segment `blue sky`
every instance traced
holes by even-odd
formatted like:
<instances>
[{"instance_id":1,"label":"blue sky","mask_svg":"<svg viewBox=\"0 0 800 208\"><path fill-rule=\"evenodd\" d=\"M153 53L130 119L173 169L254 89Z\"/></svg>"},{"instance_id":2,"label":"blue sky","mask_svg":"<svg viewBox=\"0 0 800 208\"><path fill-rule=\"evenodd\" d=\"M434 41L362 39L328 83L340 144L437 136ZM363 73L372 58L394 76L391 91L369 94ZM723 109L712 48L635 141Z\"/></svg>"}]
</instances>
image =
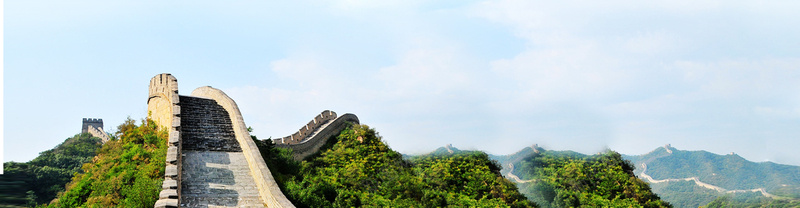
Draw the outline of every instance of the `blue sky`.
<instances>
[{"instance_id":1,"label":"blue sky","mask_svg":"<svg viewBox=\"0 0 800 208\"><path fill-rule=\"evenodd\" d=\"M668 143L679 149L706 150L720 154L736 153L750 160L800 165L800 67L800 2L792 1L525 1L521 0L477 1L303 1L281 2L241 1L232 4L215 1L6 1L4 7L4 161L27 161L80 131L81 117L102 117L109 132L127 117L145 118L148 80L158 73L171 72L178 80L181 94L187 95L195 88L208 85L223 90L238 103L246 122L260 138L279 137L291 134L322 110L357 114L362 122L376 128L392 148L404 153L422 153L450 143L461 149L479 149L494 154L508 154L535 143L546 148L594 153L607 147L625 154L642 154Z\"/></svg>"}]
</instances>

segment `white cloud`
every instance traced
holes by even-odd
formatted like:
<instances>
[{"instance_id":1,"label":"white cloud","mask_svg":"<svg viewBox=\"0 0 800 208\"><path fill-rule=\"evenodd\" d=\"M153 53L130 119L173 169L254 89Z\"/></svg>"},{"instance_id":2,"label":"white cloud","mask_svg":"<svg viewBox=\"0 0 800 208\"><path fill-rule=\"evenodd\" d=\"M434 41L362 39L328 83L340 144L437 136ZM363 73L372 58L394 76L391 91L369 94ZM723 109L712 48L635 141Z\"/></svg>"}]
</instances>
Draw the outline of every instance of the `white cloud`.
<instances>
[{"instance_id":1,"label":"white cloud","mask_svg":"<svg viewBox=\"0 0 800 208\"><path fill-rule=\"evenodd\" d=\"M455 51L444 48L416 48L408 51L400 57L396 65L389 66L381 68L376 77L383 81L386 85L387 90L393 92L394 96L400 96L408 98L415 96L433 96L447 94L445 93L471 88L475 78L470 74L473 67L466 65L465 57L460 57Z\"/></svg>"}]
</instances>

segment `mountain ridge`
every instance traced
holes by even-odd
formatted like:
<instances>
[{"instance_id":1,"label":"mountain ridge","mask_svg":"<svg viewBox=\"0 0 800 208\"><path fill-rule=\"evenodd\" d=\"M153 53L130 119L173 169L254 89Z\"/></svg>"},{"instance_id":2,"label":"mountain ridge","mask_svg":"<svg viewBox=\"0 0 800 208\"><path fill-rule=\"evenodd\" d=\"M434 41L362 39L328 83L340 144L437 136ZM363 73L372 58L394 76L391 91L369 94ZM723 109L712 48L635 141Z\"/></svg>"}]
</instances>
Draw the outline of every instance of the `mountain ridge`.
<instances>
[{"instance_id":1,"label":"mountain ridge","mask_svg":"<svg viewBox=\"0 0 800 208\"><path fill-rule=\"evenodd\" d=\"M719 199L732 195L739 200L753 200L768 201L773 200L792 201L800 199L800 166L781 164L768 161L760 162L750 161L734 153L722 155L713 153L703 150L680 150L668 144L641 155L622 155L625 159L631 161L636 167L634 173L652 185L653 191L678 207L692 207L703 206ZM753 195L749 193L756 193L759 195Z\"/></svg>"}]
</instances>

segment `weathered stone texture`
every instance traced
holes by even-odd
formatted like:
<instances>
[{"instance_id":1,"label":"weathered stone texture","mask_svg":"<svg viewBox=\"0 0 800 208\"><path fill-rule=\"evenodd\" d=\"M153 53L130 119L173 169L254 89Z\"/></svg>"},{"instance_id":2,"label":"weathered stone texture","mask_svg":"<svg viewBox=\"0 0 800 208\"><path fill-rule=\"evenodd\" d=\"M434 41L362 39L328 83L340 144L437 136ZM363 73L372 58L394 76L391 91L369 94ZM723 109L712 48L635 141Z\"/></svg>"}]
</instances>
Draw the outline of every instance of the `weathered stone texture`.
<instances>
[{"instance_id":1,"label":"weathered stone texture","mask_svg":"<svg viewBox=\"0 0 800 208\"><path fill-rule=\"evenodd\" d=\"M228 96L223 92L217 89L208 86L204 87L199 87L190 94L195 97L201 97L215 100L221 106L229 113L235 136L241 147L244 156L250 168L251 173L254 177L255 183L258 188L261 199L265 203L270 207L295 207L291 203L280 190L271 173L263 159L255 143L250 136L245 123L236 103Z\"/></svg>"},{"instance_id":2,"label":"weathered stone texture","mask_svg":"<svg viewBox=\"0 0 800 208\"><path fill-rule=\"evenodd\" d=\"M149 86L148 109L148 117L156 122L160 127L169 131L168 146L166 158L165 178L159 197L159 199L154 206L158 208L165 207L177 207L180 200L181 187L178 185L181 180L181 174L182 166L181 161L180 124L180 102L178 95L177 79L169 74L165 73L154 76L151 80Z\"/></svg>"},{"instance_id":3,"label":"weathered stone texture","mask_svg":"<svg viewBox=\"0 0 800 208\"><path fill-rule=\"evenodd\" d=\"M148 108L148 117L164 128L170 128L174 117L173 110L174 104L179 103L178 92L177 79L170 74L164 73L155 76L151 79L149 87Z\"/></svg>"},{"instance_id":4,"label":"weathered stone texture","mask_svg":"<svg viewBox=\"0 0 800 208\"><path fill-rule=\"evenodd\" d=\"M178 96L177 78L165 73L157 75L151 79L149 91L148 106L149 118L155 121L161 127L169 130L168 148L166 160L165 179L156 207L294 207L279 189L249 133L236 103L222 91L209 87L201 87L192 92L192 96ZM307 124L302 134L310 134L325 122L337 116L329 114L319 116Z\"/></svg>"},{"instance_id":5,"label":"weathered stone texture","mask_svg":"<svg viewBox=\"0 0 800 208\"><path fill-rule=\"evenodd\" d=\"M213 151L242 152L239 142L236 139L228 112L213 100L186 96L180 97L182 107L181 109L182 121L181 126L183 150Z\"/></svg>"},{"instance_id":6,"label":"weathered stone texture","mask_svg":"<svg viewBox=\"0 0 800 208\"><path fill-rule=\"evenodd\" d=\"M182 194L181 207L265 207L260 198L259 193L252 176L246 160L242 152L200 151L185 151L184 164L184 171L182 177Z\"/></svg>"}]
</instances>

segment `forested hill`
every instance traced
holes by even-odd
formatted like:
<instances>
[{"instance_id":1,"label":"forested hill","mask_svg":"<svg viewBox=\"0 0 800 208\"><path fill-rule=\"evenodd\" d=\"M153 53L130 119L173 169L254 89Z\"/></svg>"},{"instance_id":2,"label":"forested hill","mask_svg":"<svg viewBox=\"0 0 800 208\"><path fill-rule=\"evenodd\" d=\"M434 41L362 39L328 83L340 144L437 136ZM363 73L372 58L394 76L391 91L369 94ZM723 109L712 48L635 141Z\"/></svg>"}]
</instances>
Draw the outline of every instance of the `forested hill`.
<instances>
[{"instance_id":1,"label":"forested hill","mask_svg":"<svg viewBox=\"0 0 800 208\"><path fill-rule=\"evenodd\" d=\"M546 150L536 145L532 145L510 155L488 155L491 159L502 165L501 175L517 184L519 191L540 207L670 207L669 203L663 201L655 194L651 192L649 186L644 182L636 178L633 173L633 166L624 160L619 153L611 151L589 156L572 151L560 151ZM460 150L450 145L439 148L428 154L441 156L483 152L471 150Z\"/></svg>"},{"instance_id":2,"label":"forested hill","mask_svg":"<svg viewBox=\"0 0 800 208\"><path fill-rule=\"evenodd\" d=\"M69 182L74 174L80 172L81 168L84 163L91 162L97 151L102 146L100 138L93 137L88 133L82 133L66 139L65 141L54 148L40 153L39 156L28 162L8 162L4 163L4 174L0 176L0 207L29 206L35 206L38 204L46 204L56 197L57 193L65 190L65 185Z\"/></svg>"},{"instance_id":3,"label":"forested hill","mask_svg":"<svg viewBox=\"0 0 800 208\"><path fill-rule=\"evenodd\" d=\"M142 124L137 126L133 120L129 119L117 127L116 137L105 143L96 151L96 155L88 162L79 167L81 171L70 177L71 181L66 185L66 189L62 192L58 193L58 197L42 207L140 207L144 208L152 207L157 199L164 173L167 131L159 130L152 120L142 120Z\"/></svg>"},{"instance_id":4,"label":"forested hill","mask_svg":"<svg viewBox=\"0 0 800 208\"><path fill-rule=\"evenodd\" d=\"M609 151L593 155L585 155L571 151L553 151L534 146L527 147L519 152L508 156L494 156L499 161L503 161L506 176L517 179L519 190L533 201L543 207L671 207L669 203L661 200L656 194L652 193L647 183L640 180L634 176L633 171L634 167L617 152Z\"/></svg>"},{"instance_id":5,"label":"forested hill","mask_svg":"<svg viewBox=\"0 0 800 208\"><path fill-rule=\"evenodd\" d=\"M800 198L800 167L769 162L755 162L749 161L733 153L725 155L714 154L706 151L685 151L666 145L643 155L623 157L631 161L636 167L635 173L642 178L648 179L654 191L672 203L680 207L695 207L705 205L715 200L732 199L742 201L763 201L767 203L777 203L769 201L776 200L792 201ZM733 195L726 198L717 199L727 195Z\"/></svg>"}]
</instances>

